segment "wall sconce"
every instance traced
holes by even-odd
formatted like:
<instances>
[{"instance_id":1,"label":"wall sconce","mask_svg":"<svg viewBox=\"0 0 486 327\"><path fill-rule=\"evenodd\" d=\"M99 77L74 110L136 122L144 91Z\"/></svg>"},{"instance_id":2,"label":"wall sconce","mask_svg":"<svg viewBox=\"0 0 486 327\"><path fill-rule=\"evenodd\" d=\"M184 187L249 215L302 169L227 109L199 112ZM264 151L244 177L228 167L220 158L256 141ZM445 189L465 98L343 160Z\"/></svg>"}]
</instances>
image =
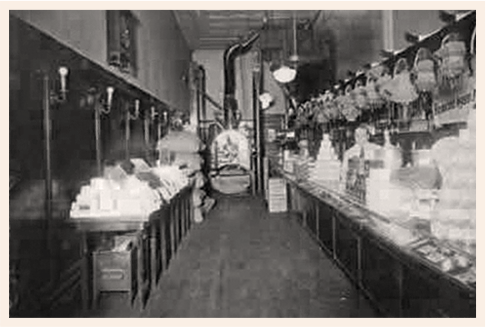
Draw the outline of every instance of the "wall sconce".
<instances>
[{"instance_id":1,"label":"wall sconce","mask_svg":"<svg viewBox=\"0 0 486 327\"><path fill-rule=\"evenodd\" d=\"M60 84L61 84L59 92L57 94L55 91L51 91L50 95L50 99L51 103L63 103L66 101L67 97L67 76L69 72L68 68L67 68L63 66L59 67L58 72L60 76Z\"/></svg>"},{"instance_id":2,"label":"wall sconce","mask_svg":"<svg viewBox=\"0 0 486 327\"><path fill-rule=\"evenodd\" d=\"M156 109L155 110L155 106L151 106L150 111L150 118L151 120L155 120L158 115L158 113Z\"/></svg>"},{"instance_id":3,"label":"wall sconce","mask_svg":"<svg viewBox=\"0 0 486 327\"><path fill-rule=\"evenodd\" d=\"M60 76L61 86L61 94L65 99L67 91L66 83L68 72L68 68L64 67L60 67L58 71Z\"/></svg>"},{"instance_id":4,"label":"wall sconce","mask_svg":"<svg viewBox=\"0 0 486 327\"><path fill-rule=\"evenodd\" d=\"M106 98L105 108L107 108L103 111L106 113L109 113L111 109L113 101L114 87L109 86L106 90L107 94L107 100Z\"/></svg>"},{"instance_id":5,"label":"wall sconce","mask_svg":"<svg viewBox=\"0 0 486 327\"><path fill-rule=\"evenodd\" d=\"M129 107L127 110L127 117L132 120L135 120L139 118L140 109L140 100L136 99L135 101L134 108L134 112L133 116L130 112Z\"/></svg>"},{"instance_id":6,"label":"wall sconce","mask_svg":"<svg viewBox=\"0 0 486 327\"><path fill-rule=\"evenodd\" d=\"M81 95L79 104L80 108L87 109L91 109L93 108L101 113L105 114L109 114L111 110L113 101L114 88L110 86L106 88L106 97L103 97L101 92L99 92L97 88L93 87L89 88L85 94Z\"/></svg>"}]
</instances>

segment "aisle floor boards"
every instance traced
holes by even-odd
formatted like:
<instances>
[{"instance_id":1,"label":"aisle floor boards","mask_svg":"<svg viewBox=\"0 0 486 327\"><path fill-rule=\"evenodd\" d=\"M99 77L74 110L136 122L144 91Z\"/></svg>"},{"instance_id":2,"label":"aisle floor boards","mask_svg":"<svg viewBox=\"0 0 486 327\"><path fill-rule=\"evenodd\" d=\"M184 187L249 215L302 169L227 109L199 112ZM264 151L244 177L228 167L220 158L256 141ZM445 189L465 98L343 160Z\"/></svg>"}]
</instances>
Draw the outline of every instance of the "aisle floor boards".
<instances>
[{"instance_id":1,"label":"aisle floor boards","mask_svg":"<svg viewBox=\"0 0 486 327\"><path fill-rule=\"evenodd\" d=\"M289 213L269 214L262 200L251 196L238 197L220 196L208 219L201 224L195 225L189 232L149 300L144 311L138 306L130 307L124 294L102 294L97 310L89 314L94 317L318 317L372 317L376 315L369 304L324 253L306 231L299 226Z\"/></svg>"}]
</instances>

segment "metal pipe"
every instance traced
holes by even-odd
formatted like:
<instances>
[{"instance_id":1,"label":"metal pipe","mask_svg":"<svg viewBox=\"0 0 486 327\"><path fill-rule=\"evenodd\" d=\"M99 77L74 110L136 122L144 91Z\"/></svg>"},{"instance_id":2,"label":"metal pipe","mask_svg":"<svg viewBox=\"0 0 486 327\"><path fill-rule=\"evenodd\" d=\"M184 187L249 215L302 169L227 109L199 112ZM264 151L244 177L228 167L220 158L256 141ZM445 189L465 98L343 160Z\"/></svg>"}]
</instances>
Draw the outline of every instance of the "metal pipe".
<instances>
[{"instance_id":1,"label":"metal pipe","mask_svg":"<svg viewBox=\"0 0 486 327\"><path fill-rule=\"evenodd\" d=\"M224 117L226 128L228 128L231 124L231 117L230 110L236 110L237 105L235 97L235 71L234 62L237 57L246 53L251 49L254 43L260 36L260 32L255 32L244 42L240 42L232 45L225 50L224 55Z\"/></svg>"},{"instance_id":2,"label":"metal pipe","mask_svg":"<svg viewBox=\"0 0 486 327\"><path fill-rule=\"evenodd\" d=\"M51 128L50 105L50 98L49 81L49 77L47 73L43 73L43 104L44 118L43 122L44 126L45 146L45 212L47 220L50 220L52 217L52 177L51 146Z\"/></svg>"},{"instance_id":3,"label":"metal pipe","mask_svg":"<svg viewBox=\"0 0 486 327\"><path fill-rule=\"evenodd\" d=\"M148 148L150 145L150 122L148 114L144 116L144 137L146 145Z\"/></svg>"},{"instance_id":4,"label":"metal pipe","mask_svg":"<svg viewBox=\"0 0 486 327\"><path fill-rule=\"evenodd\" d=\"M102 176L101 153L101 134L100 109L98 105L96 103L94 112L95 124L95 133L96 153L96 157L98 176Z\"/></svg>"},{"instance_id":5,"label":"metal pipe","mask_svg":"<svg viewBox=\"0 0 486 327\"><path fill-rule=\"evenodd\" d=\"M55 243L54 234L55 233L52 224L52 183L53 185L52 176L52 150L51 146L52 141L51 128L52 124L51 117L51 95L49 87L50 80L47 72L43 72L43 111L44 115L43 123L44 127L45 159L45 220L44 220L47 240L46 241L47 249L49 256L50 278L51 281L56 281L59 277L59 272L56 258L58 249Z\"/></svg>"},{"instance_id":6,"label":"metal pipe","mask_svg":"<svg viewBox=\"0 0 486 327\"><path fill-rule=\"evenodd\" d=\"M254 180L256 193L260 194L261 189L260 185L261 177L261 168L260 135L260 120L258 98L258 73L254 71L253 76L253 103L254 109L253 113L254 117L255 153L255 176Z\"/></svg>"},{"instance_id":7,"label":"metal pipe","mask_svg":"<svg viewBox=\"0 0 486 327\"><path fill-rule=\"evenodd\" d=\"M206 74L205 70L203 66L201 66L199 67L201 82L201 90L204 92L202 93L206 93ZM202 117L206 120L207 118L206 105L205 101L202 101L201 105L201 109Z\"/></svg>"},{"instance_id":8,"label":"metal pipe","mask_svg":"<svg viewBox=\"0 0 486 327\"><path fill-rule=\"evenodd\" d=\"M201 123L200 123L202 118L201 115L201 105L203 101L199 91L197 90L200 88L201 82L201 77L200 68L198 65L197 70L195 69L191 70L195 76L193 76L192 81L194 81L194 84L196 89L195 96L196 104L197 134L200 139L203 139L201 133Z\"/></svg>"},{"instance_id":9,"label":"metal pipe","mask_svg":"<svg viewBox=\"0 0 486 327\"><path fill-rule=\"evenodd\" d=\"M130 114L129 110L128 103L126 103L125 108L126 109L125 113L125 156L126 160L129 160L130 156L129 152L130 130Z\"/></svg>"},{"instance_id":10,"label":"metal pipe","mask_svg":"<svg viewBox=\"0 0 486 327\"><path fill-rule=\"evenodd\" d=\"M215 100L210 96L207 94L203 92L199 91L205 99L209 101L212 105L219 109L219 110L224 111L223 105L222 107L216 100Z\"/></svg>"}]
</instances>

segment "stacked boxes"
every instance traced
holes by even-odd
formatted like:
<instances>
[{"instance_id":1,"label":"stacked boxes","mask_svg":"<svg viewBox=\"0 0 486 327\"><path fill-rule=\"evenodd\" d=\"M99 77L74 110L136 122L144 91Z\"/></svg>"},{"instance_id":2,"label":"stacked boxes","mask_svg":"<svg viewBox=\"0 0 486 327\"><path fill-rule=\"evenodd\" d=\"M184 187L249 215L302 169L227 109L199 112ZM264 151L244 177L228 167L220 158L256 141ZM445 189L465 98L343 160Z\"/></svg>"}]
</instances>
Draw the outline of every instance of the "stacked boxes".
<instances>
[{"instance_id":1,"label":"stacked boxes","mask_svg":"<svg viewBox=\"0 0 486 327\"><path fill-rule=\"evenodd\" d=\"M269 212L273 213L276 212L287 212L287 192L286 183L284 179L278 178L270 178L268 184L267 196L268 206Z\"/></svg>"}]
</instances>

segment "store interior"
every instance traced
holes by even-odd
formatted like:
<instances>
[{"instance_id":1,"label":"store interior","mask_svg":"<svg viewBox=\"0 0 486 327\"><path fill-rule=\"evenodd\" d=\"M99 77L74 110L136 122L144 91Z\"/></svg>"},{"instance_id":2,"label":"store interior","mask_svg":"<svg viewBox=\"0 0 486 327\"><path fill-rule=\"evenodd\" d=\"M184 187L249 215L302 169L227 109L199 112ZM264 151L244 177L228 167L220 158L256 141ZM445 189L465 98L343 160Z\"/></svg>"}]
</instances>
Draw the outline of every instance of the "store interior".
<instances>
[{"instance_id":1,"label":"store interior","mask_svg":"<svg viewBox=\"0 0 486 327\"><path fill-rule=\"evenodd\" d=\"M329 318L476 317L476 10L11 10L9 16L9 317L154 317L304 317Z\"/></svg>"}]
</instances>

